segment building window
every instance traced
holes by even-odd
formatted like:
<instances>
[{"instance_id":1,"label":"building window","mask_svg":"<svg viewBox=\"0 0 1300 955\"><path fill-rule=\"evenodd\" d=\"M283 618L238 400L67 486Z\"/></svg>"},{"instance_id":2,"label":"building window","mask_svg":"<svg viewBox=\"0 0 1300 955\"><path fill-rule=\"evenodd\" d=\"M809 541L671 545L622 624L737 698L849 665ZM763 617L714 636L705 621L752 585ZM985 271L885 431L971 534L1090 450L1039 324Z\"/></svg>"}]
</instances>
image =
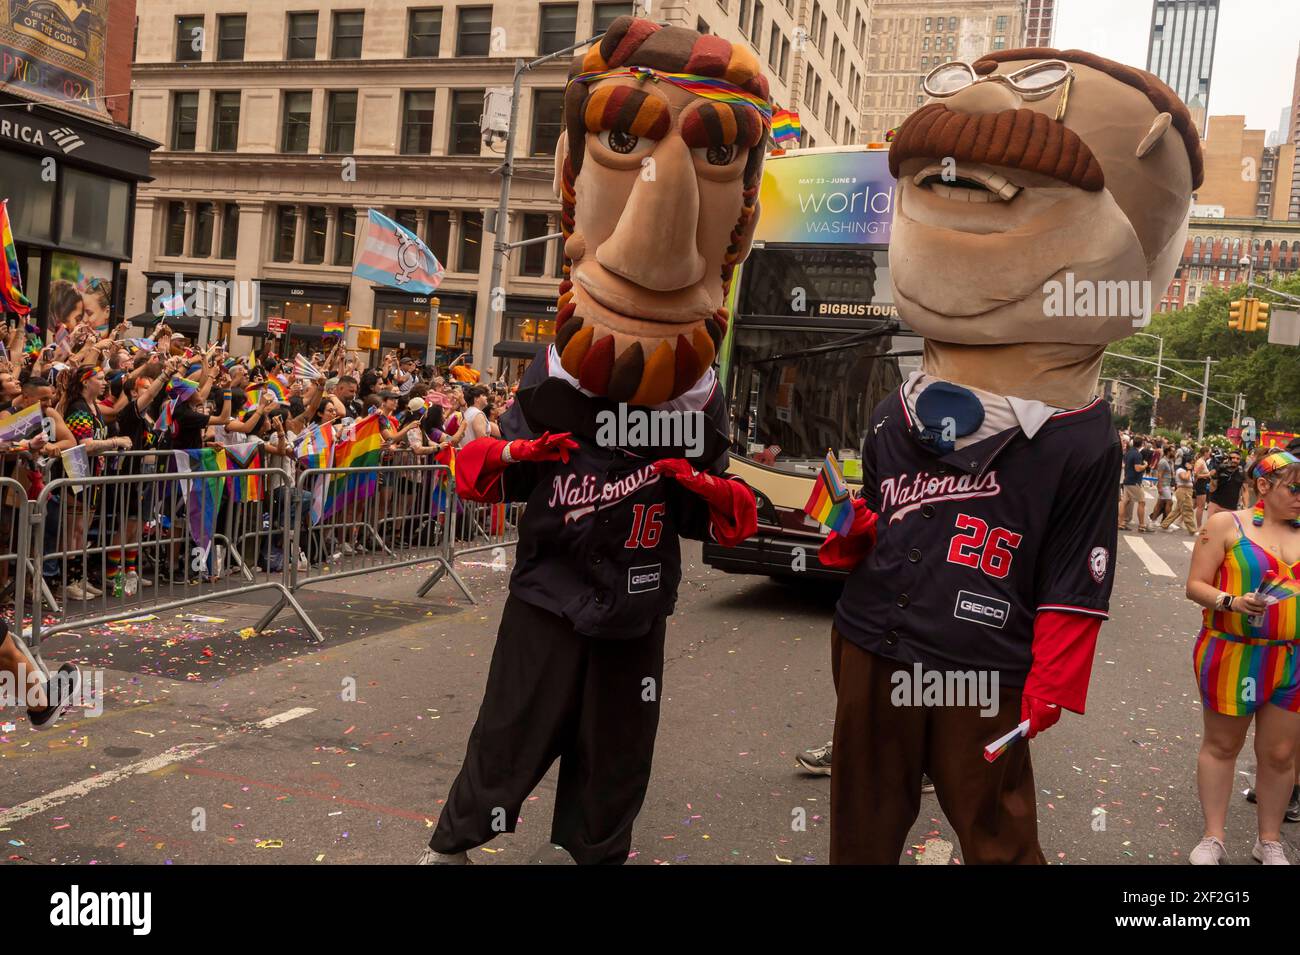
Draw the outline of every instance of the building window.
<instances>
[{"instance_id":1,"label":"building window","mask_svg":"<svg viewBox=\"0 0 1300 955\"><path fill-rule=\"evenodd\" d=\"M303 259L304 264L320 264L324 263L328 225L328 210L322 206L307 206L305 212L305 224L306 230L304 238Z\"/></svg>"},{"instance_id":2,"label":"building window","mask_svg":"<svg viewBox=\"0 0 1300 955\"><path fill-rule=\"evenodd\" d=\"M355 208L340 208L337 213L337 234L333 262L337 266L352 266L354 258L357 214Z\"/></svg>"},{"instance_id":3,"label":"building window","mask_svg":"<svg viewBox=\"0 0 1300 955\"><path fill-rule=\"evenodd\" d=\"M201 60L204 46L204 17L199 14L189 16L177 16L176 21L176 50L175 61L180 62L195 62Z\"/></svg>"},{"instance_id":4,"label":"building window","mask_svg":"<svg viewBox=\"0 0 1300 955\"><path fill-rule=\"evenodd\" d=\"M218 27L218 38L217 59L224 61L240 61L244 59L244 55L246 28L246 15L222 15L217 17Z\"/></svg>"},{"instance_id":5,"label":"building window","mask_svg":"<svg viewBox=\"0 0 1300 955\"><path fill-rule=\"evenodd\" d=\"M404 95L401 153L408 155L429 155L432 147L432 135L435 95L434 91L406 91Z\"/></svg>"},{"instance_id":6,"label":"building window","mask_svg":"<svg viewBox=\"0 0 1300 955\"><path fill-rule=\"evenodd\" d=\"M419 220L419 214L418 210L411 208L400 208L395 211L393 218L396 223L409 231L413 233L417 233Z\"/></svg>"},{"instance_id":7,"label":"building window","mask_svg":"<svg viewBox=\"0 0 1300 955\"><path fill-rule=\"evenodd\" d=\"M198 202L195 208L195 220L192 241L191 256L197 258L207 258L211 256L215 221L215 205L211 202Z\"/></svg>"},{"instance_id":8,"label":"building window","mask_svg":"<svg viewBox=\"0 0 1300 955\"><path fill-rule=\"evenodd\" d=\"M235 203L228 203L223 206L222 215L222 231L219 258L229 260L235 259L238 245L239 213L239 206Z\"/></svg>"},{"instance_id":9,"label":"building window","mask_svg":"<svg viewBox=\"0 0 1300 955\"><path fill-rule=\"evenodd\" d=\"M492 7L487 6L479 7L462 7L457 10L457 35L456 56L486 55L490 54L492 11Z\"/></svg>"},{"instance_id":10,"label":"building window","mask_svg":"<svg viewBox=\"0 0 1300 955\"><path fill-rule=\"evenodd\" d=\"M1005 49L1005 37L1000 35L994 38L992 48L995 50L1000 50Z\"/></svg>"},{"instance_id":11,"label":"building window","mask_svg":"<svg viewBox=\"0 0 1300 955\"><path fill-rule=\"evenodd\" d=\"M461 214L460 244L458 270L462 272L476 273L479 269L482 244L483 216L479 211L468 211Z\"/></svg>"},{"instance_id":12,"label":"building window","mask_svg":"<svg viewBox=\"0 0 1300 955\"><path fill-rule=\"evenodd\" d=\"M763 8L761 0L755 0L754 12L751 31L750 35L755 46L755 49L761 51Z\"/></svg>"},{"instance_id":13,"label":"building window","mask_svg":"<svg viewBox=\"0 0 1300 955\"><path fill-rule=\"evenodd\" d=\"M448 264L448 257L450 233L450 212L443 210L430 210L427 217L426 240L426 245L444 267Z\"/></svg>"},{"instance_id":14,"label":"building window","mask_svg":"<svg viewBox=\"0 0 1300 955\"><path fill-rule=\"evenodd\" d=\"M198 92L176 92L172 98L172 131L170 148L175 151L193 151L196 147L196 141L198 106Z\"/></svg>"},{"instance_id":15,"label":"building window","mask_svg":"<svg viewBox=\"0 0 1300 955\"><path fill-rule=\"evenodd\" d=\"M1008 16L1001 15L996 17L995 26L995 32L1000 33L1005 33L1008 25Z\"/></svg>"},{"instance_id":16,"label":"building window","mask_svg":"<svg viewBox=\"0 0 1300 955\"><path fill-rule=\"evenodd\" d=\"M347 11L333 13L332 59L360 59L362 51L364 20L364 11Z\"/></svg>"},{"instance_id":17,"label":"building window","mask_svg":"<svg viewBox=\"0 0 1300 955\"><path fill-rule=\"evenodd\" d=\"M633 14L633 4L629 2L596 2L593 7L593 34L606 32L615 19L621 16Z\"/></svg>"},{"instance_id":18,"label":"building window","mask_svg":"<svg viewBox=\"0 0 1300 955\"><path fill-rule=\"evenodd\" d=\"M576 39L576 31L578 6L575 2L564 4L545 4L541 6L540 24L539 55L554 53L572 45Z\"/></svg>"},{"instance_id":19,"label":"building window","mask_svg":"<svg viewBox=\"0 0 1300 955\"><path fill-rule=\"evenodd\" d=\"M353 91L333 91L328 94L328 101L325 151L329 153L342 154L350 153L354 150L355 129L357 106L357 93Z\"/></svg>"},{"instance_id":20,"label":"building window","mask_svg":"<svg viewBox=\"0 0 1300 955\"><path fill-rule=\"evenodd\" d=\"M241 92L237 91L222 91L213 93L212 152L232 152L237 149L239 129Z\"/></svg>"},{"instance_id":21,"label":"building window","mask_svg":"<svg viewBox=\"0 0 1300 955\"><path fill-rule=\"evenodd\" d=\"M292 91L283 93L282 153L304 153L308 152L312 107L312 93L308 91Z\"/></svg>"},{"instance_id":22,"label":"building window","mask_svg":"<svg viewBox=\"0 0 1300 955\"><path fill-rule=\"evenodd\" d=\"M296 237L297 215L295 207L288 205L281 205L277 207L275 224L275 240L273 254L274 260L278 262L292 262L294 257Z\"/></svg>"},{"instance_id":23,"label":"building window","mask_svg":"<svg viewBox=\"0 0 1300 955\"><path fill-rule=\"evenodd\" d=\"M183 256L186 222L186 208L184 203L180 201L170 201L167 207L166 230L164 245L164 254L168 256Z\"/></svg>"},{"instance_id":24,"label":"building window","mask_svg":"<svg viewBox=\"0 0 1300 955\"><path fill-rule=\"evenodd\" d=\"M439 55L442 19L442 8L411 10L409 14L407 57L435 57Z\"/></svg>"},{"instance_id":25,"label":"building window","mask_svg":"<svg viewBox=\"0 0 1300 955\"><path fill-rule=\"evenodd\" d=\"M932 27L932 17L926 17L924 23L924 30L927 32L931 31Z\"/></svg>"},{"instance_id":26,"label":"building window","mask_svg":"<svg viewBox=\"0 0 1300 955\"><path fill-rule=\"evenodd\" d=\"M291 60L303 59L312 60L316 58L318 19L317 12L288 13L288 33L287 58Z\"/></svg>"},{"instance_id":27,"label":"building window","mask_svg":"<svg viewBox=\"0 0 1300 955\"><path fill-rule=\"evenodd\" d=\"M480 122L483 106L484 90L469 90L452 92L451 129L449 153L455 155L478 155L480 151Z\"/></svg>"},{"instance_id":28,"label":"building window","mask_svg":"<svg viewBox=\"0 0 1300 955\"><path fill-rule=\"evenodd\" d=\"M930 38L928 36L923 38L922 51L928 51L929 49Z\"/></svg>"},{"instance_id":29,"label":"building window","mask_svg":"<svg viewBox=\"0 0 1300 955\"><path fill-rule=\"evenodd\" d=\"M956 31L957 27L957 17L948 17L948 31L952 32Z\"/></svg>"},{"instance_id":30,"label":"building window","mask_svg":"<svg viewBox=\"0 0 1300 955\"><path fill-rule=\"evenodd\" d=\"M540 277L545 274L547 243L540 242L522 247L523 254L520 263L520 275ZM548 234L548 216L544 213L525 213L522 218L522 240L539 238Z\"/></svg>"},{"instance_id":31,"label":"building window","mask_svg":"<svg viewBox=\"0 0 1300 955\"><path fill-rule=\"evenodd\" d=\"M533 117L530 155L541 155L553 155L563 126L564 90L539 90L534 93L533 102Z\"/></svg>"}]
</instances>

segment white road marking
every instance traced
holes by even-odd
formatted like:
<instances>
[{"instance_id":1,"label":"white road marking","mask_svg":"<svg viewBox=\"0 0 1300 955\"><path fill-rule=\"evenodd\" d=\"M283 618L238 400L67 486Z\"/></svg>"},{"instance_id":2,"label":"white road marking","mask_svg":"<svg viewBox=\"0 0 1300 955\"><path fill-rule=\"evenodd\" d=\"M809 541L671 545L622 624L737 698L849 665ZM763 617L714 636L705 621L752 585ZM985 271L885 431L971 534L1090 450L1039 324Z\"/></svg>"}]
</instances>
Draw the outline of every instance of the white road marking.
<instances>
[{"instance_id":1,"label":"white road marking","mask_svg":"<svg viewBox=\"0 0 1300 955\"><path fill-rule=\"evenodd\" d=\"M253 723L242 724L224 731L216 740L206 743L189 743L175 746L156 756L120 767L79 781L0 812L0 824L9 824L35 815L114 784L128 777L156 772L170 765L191 759L218 746L226 739L242 731L253 728L270 728L314 712L313 708L299 707Z\"/></svg>"},{"instance_id":2,"label":"white road marking","mask_svg":"<svg viewBox=\"0 0 1300 955\"><path fill-rule=\"evenodd\" d=\"M928 839L918 856L917 865L949 865L954 847L952 843L938 838Z\"/></svg>"},{"instance_id":3,"label":"white road marking","mask_svg":"<svg viewBox=\"0 0 1300 955\"><path fill-rule=\"evenodd\" d=\"M1195 547L1195 541L1183 541L1184 545L1188 551L1193 551Z\"/></svg>"},{"instance_id":4,"label":"white road marking","mask_svg":"<svg viewBox=\"0 0 1300 955\"><path fill-rule=\"evenodd\" d=\"M1127 535L1123 538L1130 548L1139 558L1151 574L1158 576L1176 577L1177 576L1165 561L1158 555L1154 551L1147 542L1139 537L1131 535Z\"/></svg>"}]
</instances>

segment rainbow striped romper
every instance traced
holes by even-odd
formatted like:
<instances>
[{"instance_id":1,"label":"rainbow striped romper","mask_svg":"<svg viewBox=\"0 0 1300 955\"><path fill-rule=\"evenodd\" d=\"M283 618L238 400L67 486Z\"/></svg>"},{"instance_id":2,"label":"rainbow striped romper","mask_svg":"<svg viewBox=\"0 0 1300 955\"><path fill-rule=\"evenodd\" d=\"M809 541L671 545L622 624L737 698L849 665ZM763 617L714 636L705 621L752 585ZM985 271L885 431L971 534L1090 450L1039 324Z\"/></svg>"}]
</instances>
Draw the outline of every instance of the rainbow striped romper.
<instances>
[{"instance_id":1,"label":"rainbow striped romper","mask_svg":"<svg viewBox=\"0 0 1300 955\"><path fill-rule=\"evenodd\" d=\"M1300 711L1300 666L1297 662L1297 599L1272 604L1262 618L1205 609L1202 627L1193 651L1193 661L1204 706L1218 713L1237 716L1250 715L1266 701L1292 712ZM1218 589L1238 596L1253 592L1262 584L1265 572L1294 578L1300 570L1300 562L1288 566L1247 536L1237 515L1239 538L1225 556L1217 580Z\"/></svg>"}]
</instances>

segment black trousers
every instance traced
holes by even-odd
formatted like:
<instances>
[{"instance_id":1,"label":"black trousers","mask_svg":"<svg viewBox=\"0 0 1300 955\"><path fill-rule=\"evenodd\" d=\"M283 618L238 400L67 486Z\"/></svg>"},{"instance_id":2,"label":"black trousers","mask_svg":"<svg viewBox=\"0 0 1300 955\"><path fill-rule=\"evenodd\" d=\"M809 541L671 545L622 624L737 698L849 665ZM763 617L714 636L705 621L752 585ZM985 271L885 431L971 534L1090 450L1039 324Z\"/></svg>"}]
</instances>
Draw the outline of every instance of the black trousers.
<instances>
[{"instance_id":1,"label":"black trousers","mask_svg":"<svg viewBox=\"0 0 1300 955\"><path fill-rule=\"evenodd\" d=\"M642 805L650 777L661 695L666 621L660 618L646 636L627 640L596 639L576 633L566 619L535 607L511 595L506 602L480 710L468 742L464 763L451 789L429 844L437 852L456 853L485 844L503 831L514 832L521 805L558 757L560 768L550 840L566 849L578 864L623 864L630 850L633 823Z\"/></svg>"}]
</instances>

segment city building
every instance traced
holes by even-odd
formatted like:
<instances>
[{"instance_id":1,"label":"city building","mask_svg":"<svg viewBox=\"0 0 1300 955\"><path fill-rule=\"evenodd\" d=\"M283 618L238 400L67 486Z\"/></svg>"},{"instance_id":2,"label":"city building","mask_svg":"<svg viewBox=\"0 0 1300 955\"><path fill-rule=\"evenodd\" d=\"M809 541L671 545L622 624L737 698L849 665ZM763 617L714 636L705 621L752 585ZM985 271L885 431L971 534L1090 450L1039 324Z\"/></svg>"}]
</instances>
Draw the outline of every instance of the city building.
<instances>
[{"instance_id":1,"label":"city building","mask_svg":"<svg viewBox=\"0 0 1300 955\"><path fill-rule=\"evenodd\" d=\"M512 374L554 334L555 299L563 261L558 241L533 244L508 253L500 289L491 288L492 218L500 190L501 138L485 146L480 125L486 91L510 87L516 59L530 60L599 34L634 3L592 0L574 2L379 0L323 0L308 9L293 0L150 0L140 11L134 71L136 130L164 143L154 158L155 181L138 196L128 305L141 324L156 321L166 297L187 290L187 315L167 322L201 338L228 339L238 352L265 345L272 330L287 322L280 352L317 344L327 321L379 329L381 346L428 358L431 336L440 358L468 351L477 365ZM751 46L768 68L774 101L801 113L806 146L860 142L859 110L868 24L865 0L655 0L653 19L708 31ZM511 242L559 233L559 206L552 190L554 147L560 131L563 90L570 58L567 54L523 74L506 239ZM415 230L446 267L434 326L428 298L377 286L350 273L370 207Z\"/></svg>"},{"instance_id":2,"label":"city building","mask_svg":"<svg viewBox=\"0 0 1300 955\"><path fill-rule=\"evenodd\" d=\"M1246 281L1248 269L1241 266L1241 259L1249 257L1255 279L1262 282L1274 276L1288 276L1300 270L1300 222L1245 218L1210 218L1193 216L1190 221L1184 252L1174 277L1159 304L1157 311L1173 310L1196 303L1208 287L1228 288Z\"/></svg>"},{"instance_id":3,"label":"city building","mask_svg":"<svg viewBox=\"0 0 1300 955\"><path fill-rule=\"evenodd\" d=\"M1197 206L1218 206L1220 217L1240 218L1287 219L1294 146L1290 144L1267 146L1265 131L1246 129L1244 115L1209 116L1204 143L1205 171L1204 182L1195 195Z\"/></svg>"},{"instance_id":4,"label":"city building","mask_svg":"<svg viewBox=\"0 0 1300 955\"><path fill-rule=\"evenodd\" d=\"M1053 47L1054 19L1054 8L1055 0L1025 0L1025 36L1024 45L1028 47Z\"/></svg>"},{"instance_id":5,"label":"city building","mask_svg":"<svg viewBox=\"0 0 1300 955\"><path fill-rule=\"evenodd\" d=\"M47 326L52 298L62 311L89 293L119 316L124 302L121 266L133 256L132 216L138 188L149 179L152 142L126 128L130 105L130 62L136 0L91 0L72 6L23 0L14 0L0 7L0 55L5 71L0 87L0 200L7 199L23 288L34 309L30 322Z\"/></svg>"},{"instance_id":6,"label":"city building","mask_svg":"<svg viewBox=\"0 0 1300 955\"><path fill-rule=\"evenodd\" d=\"M862 129L869 140L880 140L923 102L922 79L934 67L951 60L971 61L989 51L1027 46L1026 4L1019 0L876 0L871 5L871 24L864 90ZM1033 4L1035 45L1052 34L1052 2Z\"/></svg>"},{"instance_id":7,"label":"city building","mask_svg":"<svg viewBox=\"0 0 1300 955\"><path fill-rule=\"evenodd\" d=\"M1219 0L1153 0L1146 69L1167 83L1188 106L1199 130L1205 135L1205 115L1208 108L1219 11Z\"/></svg>"},{"instance_id":8,"label":"city building","mask_svg":"<svg viewBox=\"0 0 1300 955\"><path fill-rule=\"evenodd\" d=\"M1284 127L1290 131L1286 140L1294 147L1300 147L1300 53L1298 53L1291 102L1288 111L1288 121ZM1293 220L1300 221L1300 149L1295 149L1293 157L1293 162L1290 175L1290 185L1287 218Z\"/></svg>"}]
</instances>

